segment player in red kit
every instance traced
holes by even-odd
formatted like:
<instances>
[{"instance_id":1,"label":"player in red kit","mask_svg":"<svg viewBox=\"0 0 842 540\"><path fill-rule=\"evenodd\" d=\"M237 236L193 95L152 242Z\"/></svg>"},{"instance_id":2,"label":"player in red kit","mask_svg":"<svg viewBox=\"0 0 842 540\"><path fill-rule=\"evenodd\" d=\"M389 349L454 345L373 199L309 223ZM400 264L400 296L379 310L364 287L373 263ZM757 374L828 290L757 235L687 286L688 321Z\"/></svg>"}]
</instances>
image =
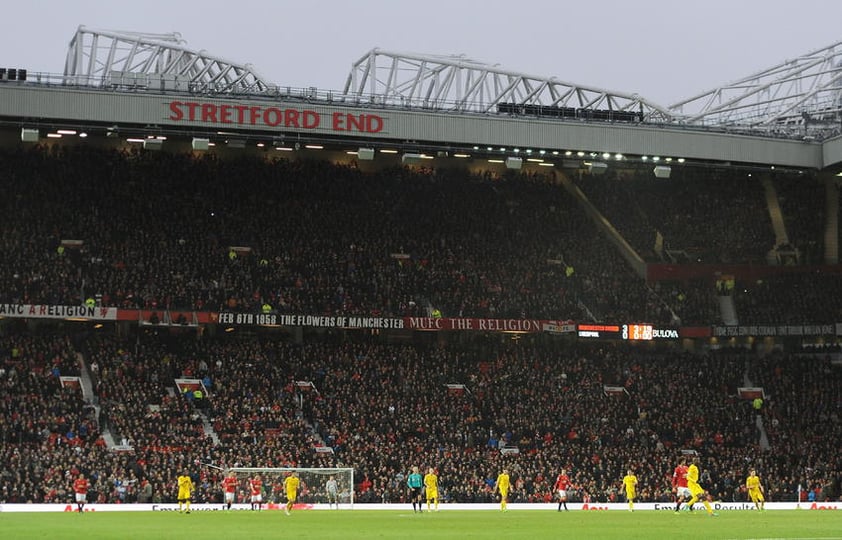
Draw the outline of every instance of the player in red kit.
<instances>
[{"instance_id":1,"label":"player in red kit","mask_svg":"<svg viewBox=\"0 0 842 540\"><path fill-rule=\"evenodd\" d=\"M564 506L564 510L568 512L567 503L567 491L572 487L569 478L563 468L558 475L554 485L554 489L558 498L558 511L562 511L562 505Z\"/></svg>"},{"instance_id":2,"label":"player in red kit","mask_svg":"<svg viewBox=\"0 0 842 540\"><path fill-rule=\"evenodd\" d=\"M251 509L254 510L256 505L258 510L262 510L262 481L260 476L254 476L249 482L251 493Z\"/></svg>"},{"instance_id":3,"label":"player in red kit","mask_svg":"<svg viewBox=\"0 0 842 540\"><path fill-rule=\"evenodd\" d=\"M75 494L75 500L78 508L78 512L83 512L83 508L87 500L87 494L89 487L89 483L83 474L79 474L73 485L73 489Z\"/></svg>"},{"instance_id":4,"label":"player in red kit","mask_svg":"<svg viewBox=\"0 0 842 540\"><path fill-rule=\"evenodd\" d=\"M228 510L230 510L232 504L235 500L236 491L238 483L237 478L232 474L230 474L224 478L222 483L223 487L224 495L224 502Z\"/></svg>"},{"instance_id":5,"label":"player in red kit","mask_svg":"<svg viewBox=\"0 0 842 540\"><path fill-rule=\"evenodd\" d=\"M677 466L675 467L672 478L672 486L676 499L676 507L675 511L678 512L683 502L691 497L690 489L688 488L687 477L688 466L686 464L686 459L680 458Z\"/></svg>"}]
</instances>

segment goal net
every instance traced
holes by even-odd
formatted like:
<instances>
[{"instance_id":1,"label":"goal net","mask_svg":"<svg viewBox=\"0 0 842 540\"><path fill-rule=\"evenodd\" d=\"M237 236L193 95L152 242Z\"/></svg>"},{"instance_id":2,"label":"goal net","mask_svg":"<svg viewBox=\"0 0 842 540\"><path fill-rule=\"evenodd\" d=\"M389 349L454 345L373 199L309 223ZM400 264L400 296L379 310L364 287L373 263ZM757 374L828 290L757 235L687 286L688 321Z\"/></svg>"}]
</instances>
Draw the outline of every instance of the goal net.
<instances>
[{"instance_id":1,"label":"goal net","mask_svg":"<svg viewBox=\"0 0 842 540\"><path fill-rule=\"evenodd\" d=\"M321 505L331 508L353 508L354 500L354 468L305 468L283 467L279 468L265 467L235 467L228 469L228 473L233 474L239 481L240 489L247 489L248 480L256 476L260 476L263 487L263 501L281 504L287 502L283 484L286 477L294 472L298 473L300 481L298 492L297 503Z\"/></svg>"}]
</instances>

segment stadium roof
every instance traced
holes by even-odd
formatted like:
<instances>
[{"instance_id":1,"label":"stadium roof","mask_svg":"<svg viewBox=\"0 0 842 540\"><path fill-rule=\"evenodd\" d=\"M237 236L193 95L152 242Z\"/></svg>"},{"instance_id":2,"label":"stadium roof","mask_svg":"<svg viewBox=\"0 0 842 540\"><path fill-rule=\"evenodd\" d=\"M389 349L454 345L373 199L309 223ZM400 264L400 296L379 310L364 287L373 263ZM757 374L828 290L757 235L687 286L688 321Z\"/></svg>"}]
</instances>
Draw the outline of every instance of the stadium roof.
<instances>
[{"instance_id":1,"label":"stadium roof","mask_svg":"<svg viewBox=\"0 0 842 540\"><path fill-rule=\"evenodd\" d=\"M351 96L370 94L382 96L388 103L436 109L493 112L502 104L535 105L545 107L610 110L621 112L640 113L645 120L664 122L674 121L673 115L665 108L636 94L630 94L585 86L544 77L519 73L459 56L428 55L388 51L375 48L371 50L353 64L344 88L344 94Z\"/></svg>"},{"instance_id":2,"label":"stadium roof","mask_svg":"<svg viewBox=\"0 0 842 540\"><path fill-rule=\"evenodd\" d=\"M491 112L513 105L547 107L561 110L586 109L631 114L646 122L717 128L790 138L822 139L839 133L842 125L842 41L666 107L635 94L612 91L512 71L459 56L413 54L373 49L353 63L342 94L332 98L438 111ZM279 87L268 82L249 64L239 64L199 51L188 49L179 33L157 34L91 29L81 25L69 45L64 76L79 84L105 84L115 76L146 74L181 80L193 91L236 94L272 94Z\"/></svg>"},{"instance_id":3,"label":"stadium roof","mask_svg":"<svg viewBox=\"0 0 842 540\"><path fill-rule=\"evenodd\" d=\"M722 127L741 126L784 135L827 135L839 132L842 107L842 41L781 63L777 65L679 102L668 108L673 114L685 116L687 123L709 125Z\"/></svg>"},{"instance_id":4,"label":"stadium roof","mask_svg":"<svg viewBox=\"0 0 842 540\"><path fill-rule=\"evenodd\" d=\"M183 78L189 81L191 89L199 91L232 92L239 93L264 92L273 87L248 64L239 64L208 54L205 50L195 51L187 48L179 33L159 34L90 29L80 25L69 45L65 66L64 75L79 83L102 84L119 74L151 74Z\"/></svg>"}]
</instances>

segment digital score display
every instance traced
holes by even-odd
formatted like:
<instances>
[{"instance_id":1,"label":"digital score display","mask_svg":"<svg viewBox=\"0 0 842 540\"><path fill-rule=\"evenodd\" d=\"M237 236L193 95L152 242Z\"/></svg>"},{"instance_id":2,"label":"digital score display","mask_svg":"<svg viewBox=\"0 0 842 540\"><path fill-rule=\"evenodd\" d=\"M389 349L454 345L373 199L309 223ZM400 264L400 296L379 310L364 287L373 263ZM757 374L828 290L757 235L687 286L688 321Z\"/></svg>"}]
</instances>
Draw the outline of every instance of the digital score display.
<instances>
[{"instance_id":1,"label":"digital score display","mask_svg":"<svg viewBox=\"0 0 842 540\"><path fill-rule=\"evenodd\" d=\"M585 338L619 339L623 339L621 331L620 325L588 324L579 324L577 327L577 331L578 337Z\"/></svg>"},{"instance_id":2,"label":"digital score display","mask_svg":"<svg viewBox=\"0 0 842 540\"><path fill-rule=\"evenodd\" d=\"M613 339L633 341L648 341L666 339L678 339L679 335L678 330L674 328L657 328L651 324L641 323L630 323L626 324L577 324L577 334L579 338Z\"/></svg>"},{"instance_id":3,"label":"digital score display","mask_svg":"<svg viewBox=\"0 0 842 540\"><path fill-rule=\"evenodd\" d=\"M633 340L641 340L648 341L653 339L653 326L649 324L628 324L623 326L622 334L624 339Z\"/></svg>"}]
</instances>

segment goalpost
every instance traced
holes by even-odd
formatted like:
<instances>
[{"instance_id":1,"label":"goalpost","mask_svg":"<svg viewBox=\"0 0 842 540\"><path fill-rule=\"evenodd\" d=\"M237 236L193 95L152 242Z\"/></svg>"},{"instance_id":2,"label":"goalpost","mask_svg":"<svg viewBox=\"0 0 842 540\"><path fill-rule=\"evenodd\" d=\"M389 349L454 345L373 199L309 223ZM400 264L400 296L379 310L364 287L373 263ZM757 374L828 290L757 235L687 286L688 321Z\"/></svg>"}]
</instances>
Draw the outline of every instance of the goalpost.
<instances>
[{"instance_id":1,"label":"goalpost","mask_svg":"<svg viewBox=\"0 0 842 540\"><path fill-rule=\"evenodd\" d=\"M264 493L263 502L274 502L279 503L286 502L283 486L284 479L292 472L298 473L300 480L297 502L305 504L316 504L337 508L343 507L352 509L354 502L354 468L309 468L287 467L234 467L227 470L243 483L256 474L262 478Z\"/></svg>"}]
</instances>

